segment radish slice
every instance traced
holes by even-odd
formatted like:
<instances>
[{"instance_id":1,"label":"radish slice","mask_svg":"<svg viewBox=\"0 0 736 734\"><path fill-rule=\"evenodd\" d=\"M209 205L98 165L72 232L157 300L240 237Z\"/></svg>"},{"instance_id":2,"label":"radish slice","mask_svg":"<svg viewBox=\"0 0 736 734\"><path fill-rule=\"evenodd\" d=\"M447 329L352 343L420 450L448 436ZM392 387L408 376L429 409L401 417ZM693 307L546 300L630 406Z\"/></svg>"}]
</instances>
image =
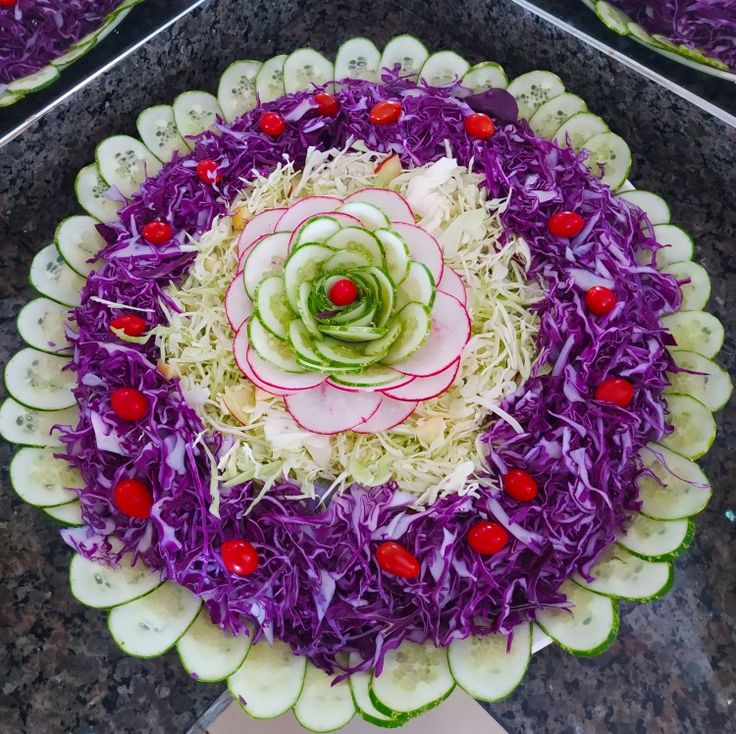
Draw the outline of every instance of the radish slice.
<instances>
[{"instance_id":1,"label":"radish slice","mask_svg":"<svg viewBox=\"0 0 736 734\"><path fill-rule=\"evenodd\" d=\"M342 204L342 199L330 196L310 196L296 202L283 213L276 224L276 231L287 231L291 232L302 222L306 219L315 215L325 213L331 212Z\"/></svg>"},{"instance_id":2,"label":"radish slice","mask_svg":"<svg viewBox=\"0 0 736 734\"><path fill-rule=\"evenodd\" d=\"M435 375L443 371L451 364L457 360L468 341L471 333L471 324L469 316L464 306L456 297L437 290L432 313L432 324L430 333L426 341L420 349L405 360L391 366L403 373L423 377Z\"/></svg>"},{"instance_id":3,"label":"radish slice","mask_svg":"<svg viewBox=\"0 0 736 734\"><path fill-rule=\"evenodd\" d=\"M294 229L289 242L289 252L293 249L298 239L305 243L323 243L343 227L356 226L361 226L360 220L353 216L336 211L320 215L312 216L305 219ZM304 227L309 227L311 233L303 233Z\"/></svg>"},{"instance_id":4,"label":"radish slice","mask_svg":"<svg viewBox=\"0 0 736 734\"><path fill-rule=\"evenodd\" d=\"M237 331L246 319L252 314L254 307L252 302L245 290L242 277L239 273L229 285L226 292L225 303L225 310L228 321L234 332Z\"/></svg>"},{"instance_id":5,"label":"radish slice","mask_svg":"<svg viewBox=\"0 0 736 734\"><path fill-rule=\"evenodd\" d=\"M389 430L394 427L400 424L410 416L417 406L417 402L410 402L397 400L384 396L378 409L369 419L352 429L355 433L366 434Z\"/></svg>"},{"instance_id":6,"label":"radish slice","mask_svg":"<svg viewBox=\"0 0 736 734\"><path fill-rule=\"evenodd\" d=\"M402 236L408 247L411 259L425 265L430 271L436 284L441 282L444 272L443 256L441 246L433 236L423 229L415 225L402 222L397 222L391 227Z\"/></svg>"},{"instance_id":7,"label":"radish slice","mask_svg":"<svg viewBox=\"0 0 736 734\"><path fill-rule=\"evenodd\" d=\"M247 355L249 348L247 333L247 324L244 323L237 331L234 339L233 350L236 363L243 375L260 389L271 394L282 396L291 394L292 390L282 390L266 383L260 380L251 367L247 360Z\"/></svg>"},{"instance_id":8,"label":"radish slice","mask_svg":"<svg viewBox=\"0 0 736 734\"><path fill-rule=\"evenodd\" d=\"M383 397L380 393L368 392L361 393L347 392L325 383L312 390L305 391L285 397L284 401L287 409L297 423L303 428L314 433L329 435L343 432L367 421L378 409L381 404Z\"/></svg>"},{"instance_id":9,"label":"radish slice","mask_svg":"<svg viewBox=\"0 0 736 734\"><path fill-rule=\"evenodd\" d=\"M278 232L262 237L245 255L243 266L243 278L246 291L250 297L254 297L256 289L260 282L268 276L279 274L283 271L283 266L288 254L289 232Z\"/></svg>"},{"instance_id":10,"label":"radish slice","mask_svg":"<svg viewBox=\"0 0 736 734\"><path fill-rule=\"evenodd\" d=\"M312 372L292 373L287 372L261 359L249 345L245 357L250 367L260 382L277 389L293 392L308 391L321 385L327 379L324 375ZM238 334L246 328L245 323L240 329Z\"/></svg>"},{"instance_id":11,"label":"radish slice","mask_svg":"<svg viewBox=\"0 0 736 734\"><path fill-rule=\"evenodd\" d=\"M275 230L275 225L286 210L285 208L275 208L266 210L258 214L246 224L239 237L237 246L239 256L253 245L258 239L264 235L273 233Z\"/></svg>"},{"instance_id":12,"label":"radish slice","mask_svg":"<svg viewBox=\"0 0 736 734\"><path fill-rule=\"evenodd\" d=\"M437 286L438 289L458 299L463 305L467 305L467 292L464 282L459 274L453 269L448 266L444 269L442 279Z\"/></svg>"},{"instance_id":13,"label":"radish slice","mask_svg":"<svg viewBox=\"0 0 736 734\"><path fill-rule=\"evenodd\" d=\"M405 199L393 190L382 188L365 188L347 197L344 202L359 201L371 204L379 209L387 215L392 222L406 222L414 224L415 219L411 208Z\"/></svg>"},{"instance_id":14,"label":"radish slice","mask_svg":"<svg viewBox=\"0 0 736 734\"><path fill-rule=\"evenodd\" d=\"M459 371L460 359L456 361L444 370L434 375L427 377L417 377L411 382L405 385L381 390L385 395L400 401L407 401L411 402L427 400L436 397L444 392L453 384Z\"/></svg>"}]
</instances>

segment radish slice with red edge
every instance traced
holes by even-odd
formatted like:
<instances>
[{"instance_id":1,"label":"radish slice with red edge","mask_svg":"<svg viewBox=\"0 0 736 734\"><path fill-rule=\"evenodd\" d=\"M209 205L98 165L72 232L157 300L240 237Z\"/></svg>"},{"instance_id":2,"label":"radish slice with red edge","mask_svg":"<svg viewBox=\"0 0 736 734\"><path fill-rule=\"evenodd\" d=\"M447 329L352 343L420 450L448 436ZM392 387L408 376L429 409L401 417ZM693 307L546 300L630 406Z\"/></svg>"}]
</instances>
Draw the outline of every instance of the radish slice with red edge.
<instances>
[{"instance_id":1,"label":"radish slice with red edge","mask_svg":"<svg viewBox=\"0 0 736 734\"><path fill-rule=\"evenodd\" d=\"M418 403L405 401L396 400L387 396L384 396L378 409L370 418L352 429L355 433L366 434L389 430L400 424L410 416L415 409Z\"/></svg>"},{"instance_id":2,"label":"radish slice with red edge","mask_svg":"<svg viewBox=\"0 0 736 734\"><path fill-rule=\"evenodd\" d=\"M283 396L290 394L293 391L280 389L266 383L260 380L251 367L247 360L248 349L250 349L247 334L247 322L244 322L242 326L238 329L234 339L233 350L236 363L242 374L257 387L265 392L276 395Z\"/></svg>"},{"instance_id":3,"label":"radish slice with red edge","mask_svg":"<svg viewBox=\"0 0 736 734\"><path fill-rule=\"evenodd\" d=\"M438 290L453 296L459 300L463 305L467 305L467 292L464 282L459 274L453 268L447 267L444 270L442 279L437 286Z\"/></svg>"},{"instance_id":4,"label":"radish slice with red edge","mask_svg":"<svg viewBox=\"0 0 736 734\"><path fill-rule=\"evenodd\" d=\"M414 224L415 219L411 208L405 199L393 190L382 188L366 188L346 197L345 202L358 201L365 202L373 205L386 214L392 222L406 222Z\"/></svg>"},{"instance_id":5,"label":"radish slice with red edge","mask_svg":"<svg viewBox=\"0 0 736 734\"><path fill-rule=\"evenodd\" d=\"M471 324L469 316L464 306L456 297L437 290L432 313L432 324L428 338L419 350L403 361L391 366L402 373L422 377L436 375L446 369L457 360L471 336Z\"/></svg>"},{"instance_id":6,"label":"radish slice with red edge","mask_svg":"<svg viewBox=\"0 0 736 734\"><path fill-rule=\"evenodd\" d=\"M436 284L441 282L445 269L442 250L438 241L429 233L416 225L403 222L395 222L392 227L404 240L408 247L411 259L425 265L430 271Z\"/></svg>"},{"instance_id":7,"label":"radish slice with red edge","mask_svg":"<svg viewBox=\"0 0 736 734\"><path fill-rule=\"evenodd\" d=\"M254 309L253 303L247 294L241 277L236 277L227 288L225 300L225 309L227 318L233 331L237 331L243 323L252 313Z\"/></svg>"},{"instance_id":8,"label":"radish slice with red edge","mask_svg":"<svg viewBox=\"0 0 736 734\"><path fill-rule=\"evenodd\" d=\"M249 345L245 357L251 369L259 381L273 388L293 392L308 391L319 386L325 381L326 377L322 374L310 372L296 373L289 373L261 359ZM247 327L244 323L239 332Z\"/></svg>"},{"instance_id":9,"label":"radish slice with red edge","mask_svg":"<svg viewBox=\"0 0 736 734\"><path fill-rule=\"evenodd\" d=\"M326 435L341 433L367 421L379 409L383 396L379 393L367 392L357 393L343 391L325 382L317 388L289 395L283 399L287 409L299 426L314 433Z\"/></svg>"},{"instance_id":10,"label":"radish slice with red edge","mask_svg":"<svg viewBox=\"0 0 736 734\"><path fill-rule=\"evenodd\" d=\"M460 359L456 361L444 370L434 375L427 377L417 377L407 384L382 390L383 394L400 401L407 401L411 402L427 400L436 397L444 392L453 384L459 371Z\"/></svg>"},{"instance_id":11,"label":"radish slice with red edge","mask_svg":"<svg viewBox=\"0 0 736 734\"><path fill-rule=\"evenodd\" d=\"M303 243L324 243L331 236L344 227L360 226L360 221L355 217L335 211L308 217L295 228L289 241L289 251L293 250L296 243L300 238Z\"/></svg>"},{"instance_id":12,"label":"radish slice with red edge","mask_svg":"<svg viewBox=\"0 0 736 734\"><path fill-rule=\"evenodd\" d=\"M254 244L259 239L263 236L275 232L275 228L276 224L286 210L285 208L276 208L263 211L247 222L238 239L238 253L239 257Z\"/></svg>"},{"instance_id":13,"label":"radish slice with red edge","mask_svg":"<svg viewBox=\"0 0 736 734\"><path fill-rule=\"evenodd\" d=\"M276 224L275 231L286 231L291 232L301 223L306 219L319 214L329 213L333 211L342 204L342 200L336 197L328 196L312 196L299 200L291 205L282 215Z\"/></svg>"}]
</instances>

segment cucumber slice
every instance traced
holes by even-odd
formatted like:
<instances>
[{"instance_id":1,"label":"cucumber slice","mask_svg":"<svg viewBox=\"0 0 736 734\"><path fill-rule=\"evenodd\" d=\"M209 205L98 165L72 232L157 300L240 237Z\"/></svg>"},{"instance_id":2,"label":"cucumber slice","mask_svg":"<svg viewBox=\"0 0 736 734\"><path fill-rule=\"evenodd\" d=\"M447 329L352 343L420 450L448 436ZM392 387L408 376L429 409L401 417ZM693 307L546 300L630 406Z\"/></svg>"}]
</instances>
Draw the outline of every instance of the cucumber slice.
<instances>
[{"instance_id":1,"label":"cucumber slice","mask_svg":"<svg viewBox=\"0 0 736 734\"><path fill-rule=\"evenodd\" d=\"M384 259L384 252L383 247L375 234L363 228L357 227L345 227L330 237L326 243L327 246L336 250L347 250L364 256L372 263L376 265L382 264Z\"/></svg>"},{"instance_id":2,"label":"cucumber slice","mask_svg":"<svg viewBox=\"0 0 736 734\"><path fill-rule=\"evenodd\" d=\"M31 301L22 308L17 318L17 329L22 339L31 347L53 354L67 353L71 350L67 342L65 327L69 322L70 311L68 307L44 297L40 297Z\"/></svg>"},{"instance_id":3,"label":"cucumber slice","mask_svg":"<svg viewBox=\"0 0 736 734\"><path fill-rule=\"evenodd\" d=\"M221 76L218 88L217 98L225 120L231 122L257 106L256 87L256 78L263 65L261 61L249 60L240 60L230 65Z\"/></svg>"},{"instance_id":4,"label":"cucumber slice","mask_svg":"<svg viewBox=\"0 0 736 734\"><path fill-rule=\"evenodd\" d=\"M304 224L300 226L292 240L291 250L294 250L305 244L317 244L325 242L328 238L336 233L342 228L340 223L335 217L327 215L317 215Z\"/></svg>"},{"instance_id":5,"label":"cucumber slice","mask_svg":"<svg viewBox=\"0 0 736 734\"><path fill-rule=\"evenodd\" d=\"M315 86L321 86L334 80L334 68L332 63L320 53L310 48L301 48L291 53L284 62L283 76L286 93L291 93L303 90L311 90Z\"/></svg>"},{"instance_id":6,"label":"cucumber slice","mask_svg":"<svg viewBox=\"0 0 736 734\"><path fill-rule=\"evenodd\" d=\"M657 41L640 25L632 21L628 23L628 31L631 36L642 43L656 47L658 46Z\"/></svg>"},{"instance_id":7,"label":"cucumber slice","mask_svg":"<svg viewBox=\"0 0 736 734\"><path fill-rule=\"evenodd\" d=\"M304 683L307 661L305 657L295 655L285 643L275 639L271 644L263 640L257 644L251 646L242 665L227 681L229 691L233 697L250 716L257 719L267 719L277 717L292 708L298 699Z\"/></svg>"},{"instance_id":8,"label":"cucumber slice","mask_svg":"<svg viewBox=\"0 0 736 734\"><path fill-rule=\"evenodd\" d=\"M81 503L77 500L52 507L47 507L41 508L44 513L56 522L65 527L79 527L84 525L81 508Z\"/></svg>"},{"instance_id":9,"label":"cucumber slice","mask_svg":"<svg viewBox=\"0 0 736 734\"><path fill-rule=\"evenodd\" d=\"M38 91L48 86L56 80L59 76L59 70L52 65L48 65L36 72L9 83L4 90L8 93L23 95L29 93Z\"/></svg>"},{"instance_id":10,"label":"cucumber slice","mask_svg":"<svg viewBox=\"0 0 736 734\"><path fill-rule=\"evenodd\" d=\"M677 343L677 348L695 352L711 359L717 355L723 345L724 337L724 328L720 321L710 313L702 311L681 311L663 316L660 320L663 327L669 330Z\"/></svg>"},{"instance_id":11,"label":"cucumber slice","mask_svg":"<svg viewBox=\"0 0 736 734\"><path fill-rule=\"evenodd\" d=\"M657 250L657 266L660 268L675 263L692 259L694 252L694 242L692 237L686 232L677 226L669 224L663 224L654 226L654 237L664 248Z\"/></svg>"},{"instance_id":12,"label":"cucumber slice","mask_svg":"<svg viewBox=\"0 0 736 734\"><path fill-rule=\"evenodd\" d=\"M259 284L256 293L256 307L258 318L267 330L278 339L285 341L288 335L289 325L294 316L289 307L283 277L276 274L265 279Z\"/></svg>"},{"instance_id":13,"label":"cucumber slice","mask_svg":"<svg viewBox=\"0 0 736 734\"><path fill-rule=\"evenodd\" d=\"M605 184L615 191L627 180L632 161L631 152L627 143L622 137L611 132L605 132L594 136L584 143L583 148L587 150L589 155L585 163L589 170Z\"/></svg>"},{"instance_id":14,"label":"cucumber slice","mask_svg":"<svg viewBox=\"0 0 736 734\"><path fill-rule=\"evenodd\" d=\"M471 636L463 640L453 640L448 649L448 661L452 675L459 686L477 701L494 702L507 698L521 682L527 670L531 656L531 624L523 624L514 628L511 647L507 652L508 636L501 634L493 634L480 637Z\"/></svg>"},{"instance_id":15,"label":"cucumber slice","mask_svg":"<svg viewBox=\"0 0 736 734\"><path fill-rule=\"evenodd\" d=\"M628 27L630 20L628 16L604 0L598 0L595 7L595 12L599 19L610 29L616 33L623 36L629 35Z\"/></svg>"},{"instance_id":16,"label":"cucumber slice","mask_svg":"<svg viewBox=\"0 0 736 734\"><path fill-rule=\"evenodd\" d=\"M348 387L367 388L381 387L382 388L393 386L397 383L403 383L407 380L406 376L391 368L378 365L374 365L356 374L337 377L331 377L331 382Z\"/></svg>"},{"instance_id":17,"label":"cucumber slice","mask_svg":"<svg viewBox=\"0 0 736 734\"><path fill-rule=\"evenodd\" d=\"M694 536L694 524L691 520L683 519L669 521L655 520L636 512L627 530L617 532L617 542L632 553L647 560L669 560L681 554L691 543Z\"/></svg>"},{"instance_id":18,"label":"cucumber slice","mask_svg":"<svg viewBox=\"0 0 736 734\"><path fill-rule=\"evenodd\" d=\"M24 97L19 92L18 94L10 93L6 91L1 93L0 94L0 108L8 107Z\"/></svg>"},{"instance_id":19,"label":"cucumber slice","mask_svg":"<svg viewBox=\"0 0 736 734\"><path fill-rule=\"evenodd\" d=\"M376 708L389 717L418 715L438 705L450 695L455 685L448 663L446 649L437 648L431 643L418 644L406 640L398 648L388 651L385 656L383 670L379 676L373 675L369 688L369 695Z\"/></svg>"},{"instance_id":20,"label":"cucumber slice","mask_svg":"<svg viewBox=\"0 0 736 734\"><path fill-rule=\"evenodd\" d=\"M421 303L431 309L434 302L435 294L435 284L431 273L428 267L424 264L416 261L411 261L407 276L397 289L397 310L401 310L405 305L412 301Z\"/></svg>"},{"instance_id":21,"label":"cucumber slice","mask_svg":"<svg viewBox=\"0 0 736 734\"><path fill-rule=\"evenodd\" d=\"M385 47L380 60L380 70L393 70L398 64L399 68L398 73L411 79L416 79L422 67L429 55L427 48L416 38L407 34L393 37Z\"/></svg>"},{"instance_id":22,"label":"cucumber slice","mask_svg":"<svg viewBox=\"0 0 736 734\"><path fill-rule=\"evenodd\" d=\"M22 500L31 505L39 507L55 506L76 500L79 495L73 489L82 489L84 485L79 470L71 467L65 461L54 459L53 450L27 447L18 450L11 461L9 469L10 480L14 490Z\"/></svg>"},{"instance_id":23,"label":"cucumber slice","mask_svg":"<svg viewBox=\"0 0 736 734\"><path fill-rule=\"evenodd\" d=\"M248 320L247 331L249 341L253 349L260 358L278 367L287 372L300 373L306 372L294 358L293 353L285 343L274 336L265 328L259 318L253 317Z\"/></svg>"},{"instance_id":24,"label":"cucumber slice","mask_svg":"<svg viewBox=\"0 0 736 734\"><path fill-rule=\"evenodd\" d=\"M482 62L471 67L464 75L462 81L463 86L469 88L475 93L479 93L492 88L501 88L505 89L508 85L508 77L502 66L494 62Z\"/></svg>"},{"instance_id":25,"label":"cucumber slice","mask_svg":"<svg viewBox=\"0 0 736 734\"><path fill-rule=\"evenodd\" d=\"M567 579L559 589L573 606L571 610L547 608L537 612L536 622L542 629L556 644L572 654L588 657L601 654L614 642L619 629L619 618L617 605L612 599L593 592Z\"/></svg>"},{"instance_id":26,"label":"cucumber slice","mask_svg":"<svg viewBox=\"0 0 736 734\"><path fill-rule=\"evenodd\" d=\"M652 225L668 224L671 220L671 213L670 208L666 201L660 196L651 192L637 189L633 189L628 191L621 191L616 194L616 198L622 199L642 209L647 215Z\"/></svg>"},{"instance_id":27,"label":"cucumber slice","mask_svg":"<svg viewBox=\"0 0 736 734\"><path fill-rule=\"evenodd\" d=\"M212 622L204 605L193 623L177 643L177 650L183 667L192 678L201 682L217 682L225 679L239 669L243 662L250 646L251 638L247 635L232 636Z\"/></svg>"},{"instance_id":28,"label":"cucumber slice","mask_svg":"<svg viewBox=\"0 0 736 734\"><path fill-rule=\"evenodd\" d=\"M696 463L658 444L649 444L641 453L643 464L655 477L643 473L638 479L639 497L642 502L641 512L655 520L674 520L690 517L702 511L710 500L712 490L707 478Z\"/></svg>"},{"instance_id":29,"label":"cucumber slice","mask_svg":"<svg viewBox=\"0 0 736 734\"><path fill-rule=\"evenodd\" d=\"M283 272L284 264L287 258L289 241L290 236L288 232L278 232L273 234L265 236L256 243L250 250L243 265L243 275L245 288L249 297L254 301L259 283L265 278L271 275L277 275Z\"/></svg>"},{"instance_id":30,"label":"cucumber slice","mask_svg":"<svg viewBox=\"0 0 736 734\"><path fill-rule=\"evenodd\" d=\"M348 680L333 685L333 676L308 663L301 693L293 709L295 717L300 724L307 730L315 732L328 732L340 729L348 724L355 714L355 709Z\"/></svg>"},{"instance_id":31,"label":"cucumber slice","mask_svg":"<svg viewBox=\"0 0 736 734\"><path fill-rule=\"evenodd\" d=\"M363 719L372 724L384 728L396 728L404 725L408 719L404 717L392 718L380 712L371 701L369 693L369 688L371 677L371 673L362 671L354 673L350 676L349 683L355 707L358 713ZM360 658L354 653L350 654L350 665L354 666L360 662Z\"/></svg>"},{"instance_id":32,"label":"cucumber slice","mask_svg":"<svg viewBox=\"0 0 736 734\"><path fill-rule=\"evenodd\" d=\"M197 136L209 129L215 124L217 116L223 117L223 113L216 98L210 93L198 90L183 92L175 98L172 106L175 122L180 135L189 144L188 138L192 138Z\"/></svg>"},{"instance_id":33,"label":"cucumber slice","mask_svg":"<svg viewBox=\"0 0 736 734\"><path fill-rule=\"evenodd\" d=\"M696 459L704 455L709 449L715 439L716 429L715 421L709 410L699 401L687 395L667 394L669 421L674 426L674 431L664 436L660 441L663 445L691 459Z\"/></svg>"},{"instance_id":34,"label":"cucumber slice","mask_svg":"<svg viewBox=\"0 0 736 734\"><path fill-rule=\"evenodd\" d=\"M72 45L69 51L58 57L48 62L60 71L66 68L90 51L97 44L97 32L89 35Z\"/></svg>"},{"instance_id":35,"label":"cucumber slice","mask_svg":"<svg viewBox=\"0 0 736 734\"><path fill-rule=\"evenodd\" d=\"M175 121L173 107L163 104L147 108L141 112L136 121L136 126L141 139L148 149L162 162L169 162L177 152L183 155L189 151L189 147L180 135Z\"/></svg>"},{"instance_id":36,"label":"cucumber slice","mask_svg":"<svg viewBox=\"0 0 736 734\"><path fill-rule=\"evenodd\" d=\"M583 587L600 594L629 601L651 601L661 597L671 588L674 578L673 566L668 562L652 562L637 557L617 544L613 544L603 554L591 570L593 580L589 582L577 574L572 580Z\"/></svg>"},{"instance_id":37,"label":"cucumber slice","mask_svg":"<svg viewBox=\"0 0 736 734\"><path fill-rule=\"evenodd\" d=\"M677 366L692 372L671 372L667 374L671 384L666 392L690 395L702 403L712 412L717 411L724 407L730 398L733 388L731 377L720 365L696 353L683 350L672 350L672 356Z\"/></svg>"},{"instance_id":38,"label":"cucumber slice","mask_svg":"<svg viewBox=\"0 0 736 734\"><path fill-rule=\"evenodd\" d=\"M80 306L81 292L85 284L85 279L80 276L67 266L55 245L49 245L36 254L31 265L29 279L31 284L38 292L54 301L67 306L73 307Z\"/></svg>"},{"instance_id":39,"label":"cucumber slice","mask_svg":"<svg viewBox=\"0 0 736 734\"><path fill-rule=\"evenodd\" d=\"M72 558L69 568L69 577L70 589L74 597L85 606L98 609L106 609L130 602L146 595L162 584L159 574L153 571L140 562L136 565L132 565L132 554L123 555L118 566L112 567L91 561L76 553Z\"/></svg>"},{"instance_id":40,"label":"cucumber slice","mask_svg":"<svg viewBox=\"0 0 736 734\"><path fill-rule=\"evenodd\" d=\"M432 86L445 86L461 80L469 69L470 65L466 60L453 51L440 51L430 55L421 67L419 79Z\"/></svg>"},{"instance_id":41,"label":"cucumber slice","mask_svg":"<svg viewBox=\"0 0 736 734\"><path fill-rule=\"evenodd\" d=\"M391 279L395 285L401 284L408 274L410 259L408 246L403 238L396 232L390 229L378 229L373 234L381 244L384 252L385 266Z\"/></svg>"},{"instance_id":42,"label":"cucumber slice","mask_svg":"<svg viewBox=\"0 0 736 734\"><path fill-rule=\"evenodd\" d=\"M118 210L122 207L122 202L114 200L107 195L110 187L101 177L95 164L91 164L80 170L75 182L75 191L77 199L81 207L92 216L103 222L115 221Z\"/></svg>"},{"instance_id":43,"label":"cucumber slice","mask_svg":"<svg viewBox=\"0 0 736 734\"><path fill-rule=\"evenodd\" d=\"M689 280L689 282L680 284L683 299L680 310L686 311L703 309L709 300L711 289L711 283L707 271L700 265L691 261L684 261L669 265L660 271L672 275L679 281Z\"/></svg>"},{"instance_id":44,"label":"cucumber slice","mask_svg":"<svg viewBox=\"0 0 736 734\"><path fill-rule=\"evenodd\" d=\"M59 411L38 411L25 407L11 398L7 398L0 408L0 435L8 442L21 445L42 448L59 448L61 444L56 433L51 436L51 428L56 425L67 425L76 426L79 419L79 414L77 406Z\"/></svg>"},{"instance_id":45,"label":"cucumber slice","mask_svg":"<svg viewBox=\"0 0 736 734\"><path fill-rule=\"evenodd\" d=\"M534 114L529 121L532 130L541 138L552 139L561 126L574 115L588 110L587 105L583 99L576 95L569 93L563 93L545 102Z\"/></svg>"},{"instance_id":46,"label":"cucumber slice","mask_svg":"<svg viewBox=\"0 0 736 734\"><path fill-rule=\"evenodd\" d=\"M96 148L96 161L102 179L111 186L116 188L123 196L130 198L138 192L140 186L148 177L155 176L161 169L161 163L148 149L141 141L126 135L116 135L103 140Z\"/></svg>"},{"instance_id":47,"label":"cucumber slice","mask_svg":"<svg viewBox=\"0 0 736 734\"><path fill-rule=\"evenodd\" d=\"M401 333L392 345L384 360L390 364L399 363L414 354L426 341L430 333L432 322L430 309L422 303L410 302L397 314L395 323L401 326Z\"/></svg>"},{"instance_id":48,"label":"cucumber slice","mask_svg":"<svg viewBox=\"0 0 736 734\"><path fill-rule=\"evenodd\" d=\"M36 410L45 411L54 411L66 409L75 405L76 401L72 391L76 385L76 374L70 370L62 370L70 363L66 357L53 355L30 348L24 348L15 354L7 363L5 369L5 385L10 396L23 405Z\"/></svg>"},{"instance_id":49,"label":"cucumber slice","mask_svg":"<svg viewBox=\"0 0 736 734\"><path fill-rule=\"evenodd\" d=\"M378 72L382 54L370 39L362 37L356 37L350 39L341 45L336 55L334 75L335 80L350 79L363 79L371 81L378 81Z\"/></svg>"},{"instance_id":50,"label":"cucumber slice","mask_svg":"<svg viewBox=\"0 0 736 734\"><path fill-rule=\"evenodd\" d=\"M568 147L568 138L570 143L569 147L578 152L583 148L586 141L599 134L605 133L609 130L608 126L602 118L589 112L580 112L573 116L568 120L562 124L555 134L553 139L555 143L562 147Z\"/></svg>"},{"instance_id":51,"label":"cucumber slice","mask_svg":"<svg viewBox=\"0 0 736 734\"><path fill-rule=\"evenodd\" d=\"M94 264L87 261L95 257L104 246L106 242L96 229L99 220L86 215L75 215L62 220L55 233L55 244L66 263L79 275L86 278L93 270Z\"/></svg>"},{"instance_id":52,"label":"cucumber slice","mask_svg":"<svg viewBox=\"0 0 736 734\"><path fill-rule=\"evenodd\" d=\"M284 297L288 299L288 303L292 308L294 313L298 313L299 301L299 290L302 283L309 282L315 278L323 262L327 260L335 254L335 250L330 247L318 244L305 244L292 252L284 266L282 282L285 287Z\"/></svg>"},{"instance_id":53,"label":"cucumber slice","mask_svg":"<svg viewBox=\"0 0 736 734\"><path fill-rule=\"evenodd\" d=\"M350 346L344 342L328 337L315 341L314 347L321 357L323 361L341 366L346 366L365 367L376 361L375 354L364 353ZM375 340L371 344L378 344L380 340Z\"/></svg>"},{"instance_id":54,"label":"cucumber slice","mask_svg":"<svg viewBox=\"0 0 736 734\"><path fill-rule=\"evenodd\" d=\"M564 84L559 76L547 71L531 71L520 76L511 81L506 90L515 97L519 108L519 118L529 120L545 102L565 92Z\"/></svg>"},{"instance_id":55,"label":"cucumber slice","mask_svg":"<svg viewBox=\"0 0 736 734\"><path fill-rule=\"evenodd\" d=\"M108 616L108 625L111 635L116 643L125 653L135 657L150 658L159 656L171 649L193 622L201 606L201 600L186 588L168 581L162 584L146 595L112 609Z\"/></svg>"},{"instance_id":56,"label":"cucumber slice","mask_svg":"<svg viewBox=\"0 0 736 734\"><path fill-rule=\"evenodd\" d=\"M287 56L283 54L274 57L264 62L256 77L256 89L257 95L261 103L269 102L277 99L285 94L283 70L285 61Z\"/></svg>"}]
</instances>

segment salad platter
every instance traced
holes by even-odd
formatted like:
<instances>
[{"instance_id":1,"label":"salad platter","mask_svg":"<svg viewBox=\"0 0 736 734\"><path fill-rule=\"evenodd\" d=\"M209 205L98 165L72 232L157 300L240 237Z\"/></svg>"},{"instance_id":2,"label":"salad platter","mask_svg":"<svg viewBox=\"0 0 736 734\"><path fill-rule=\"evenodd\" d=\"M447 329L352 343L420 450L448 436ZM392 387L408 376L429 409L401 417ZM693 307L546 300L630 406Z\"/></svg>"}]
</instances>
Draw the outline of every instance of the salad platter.
<instances>
[{"instance_id":1,"label":"salad platter","mask_svg":"<svg viewBox=\"0 0 736 734\"><path fill-rule=\"evenodd\" d=\"M20 312L17 329L27 344L5 367L8 398L0 410L0 434L20 447L10 467L19 496L66 526L61 535L74 552L69 585L80 603L107 611L111 636L127 654L151 658L176 647L187 675L204 682L226 680L233 697L256 719L292 711L305 730L331 731L358 715L392 729L438 704L457 686L479 700L500 701L521 683L533 650L549 639L576 656L605 651L618 633L618 600L648 601L663 596L673 583L672 559L692 543L695 516L710 498L710 483L695 463L716 438L713 414L730 398L731 378L714 361L723 341L723 326L705 310L711 286L688 234L673 224L665 200L627 184L631 155L626 143L552 72L534 71L510 80L496 61L471 66L453 51L430 52L415 38L399 35L381 49L363 37L343 43L334 61L309 48L263 61L239 60L225 71L216 96L196 90L140 113L137 138L118 134L100 142L94 161L79 172L75 190L83 212L59 223L54 242L35 256L29 279L40 295Z\"/></svg>"}]
</instances>

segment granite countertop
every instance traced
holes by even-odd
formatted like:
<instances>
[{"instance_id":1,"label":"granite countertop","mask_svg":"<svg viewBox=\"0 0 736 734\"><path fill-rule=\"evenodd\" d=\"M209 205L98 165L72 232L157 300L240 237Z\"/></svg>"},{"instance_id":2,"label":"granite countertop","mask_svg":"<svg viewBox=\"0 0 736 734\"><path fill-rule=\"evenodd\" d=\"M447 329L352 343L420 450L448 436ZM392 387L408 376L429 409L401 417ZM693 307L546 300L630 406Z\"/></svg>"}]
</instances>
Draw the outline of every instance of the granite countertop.
<instances>
[{"instance_id":1,"label":"granite countertop","mask_svg":"<svg viewBox=\"0 0 736 734\"><path fill-rule=\"evenodd\" d=\"M710 308L726 325L727 337L720 361L736 372L736 330L730 314L736 295L736 208L729 199L736 190L736 129L548 23L511 0L439 0L430 5L419 0L358 2L210 0L55 108L0 151L0 234L7 273L0 284L0 363L21 346L13 322L22 304L34 296L25 281L32 255L49 242L58 221L76 211L72 188L76 171L93 158L95 144L110 133L134 131L135 118L142 108L193 88L214 90L220 73L235 58L262 58L308 44L331 54L348 35L366 34L380 44L398 32L412 32L433 48L453 48L474 61L496 58L514 75L533 68L553 69L628 141L634 153L633 183L663 194L672 206L673 220L696 236L698 258L712 274L713 290ZM729 494L736 471L736 411L732 405L718 415L720 434L703 464L715 487L711 504L697 519L697 535L692 547L676 564L675 588L664 599L648 605L623 605L619 641L598 659L575 659L552 647L535 656L523 686L508 700L489 709L512 734L531 732L722 732L733 730L736 670L736 500ZM155 660L135 660L120 653L109 638L103 613L82 608L67 591L66 569L70 553L45 515L21 503L10 491L6 468L13 450L0 445L0 525L3 535L0 557L5 592L0 599L0 732L10 734L186 732L221 693L224 686L194 684L183 672L174 653Z\"/></svg>"}]
</instances>

